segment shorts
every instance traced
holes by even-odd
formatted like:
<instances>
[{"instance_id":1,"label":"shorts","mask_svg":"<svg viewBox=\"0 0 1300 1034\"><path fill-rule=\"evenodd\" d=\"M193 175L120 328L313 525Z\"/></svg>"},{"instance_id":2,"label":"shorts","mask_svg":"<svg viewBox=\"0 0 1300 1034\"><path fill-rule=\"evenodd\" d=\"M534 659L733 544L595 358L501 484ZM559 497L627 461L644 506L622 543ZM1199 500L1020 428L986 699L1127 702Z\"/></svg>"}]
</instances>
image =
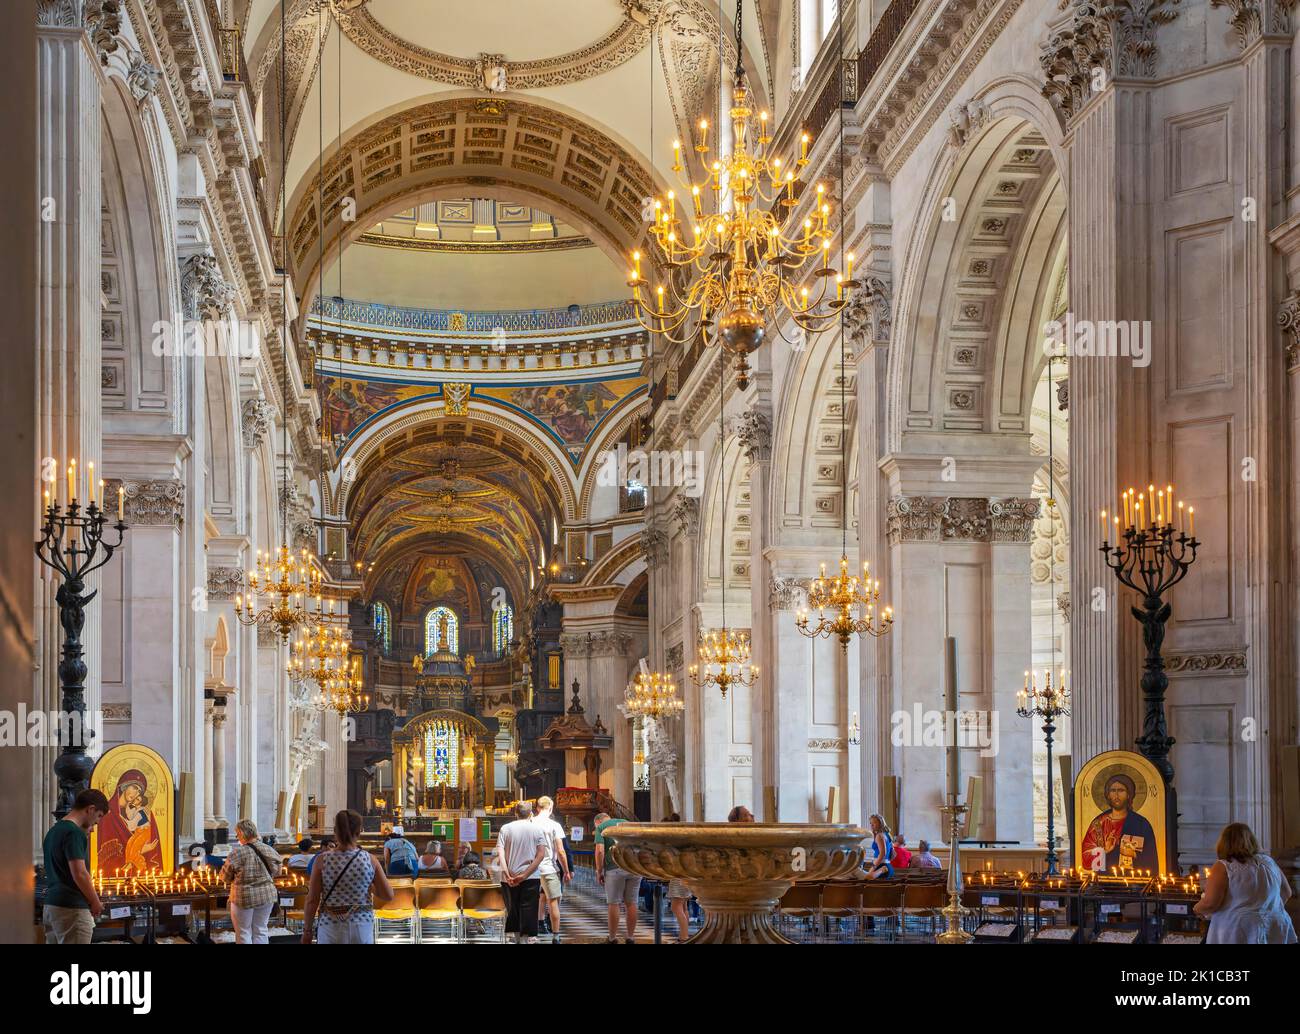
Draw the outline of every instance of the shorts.
<instances>
[{"instance_id":1,"label":"shorts","mask_svg":"<svg viewBox=\"0 0 1300 1034\"><path fill-rule=\"evenodd\" d=\"M89 908L64 907L46 904L43 906L42 923L45 934L45 944L91 944L95 923Z\"/></svg>"},{"instance_id":2,"label":"shorts","mask_svg":"<svg viewBox=\"0 0 1300 1034\"><path fill-rule=\"evenodd\" d=\"M604 877L605 895L607 905L625 904L630 908L636 908L641 878L623 870L617 869L605 869Z\"/></svg>"},{"instance_id":3,"label":"shorts","mask_svg":"<svg viewBox=\"0 0 1300 1034\"><path fill-rule=\"evenodd\" d=\"M671 879L668 883L667 895L670 900L675 899L688 899L693 896L691 891L681 879Z\"/></svg>"},{"instance_id":4,"label":"shorts","mask_svg":"<svg viewBox=\"0 0 1300 1034\"><path fill-rule=\"evenodd\" d=\"M540 876L542 890L547 900L561 900L563 896L563 881L561 875L557 873L548 873Z\"/></svg>"}]
</instances>

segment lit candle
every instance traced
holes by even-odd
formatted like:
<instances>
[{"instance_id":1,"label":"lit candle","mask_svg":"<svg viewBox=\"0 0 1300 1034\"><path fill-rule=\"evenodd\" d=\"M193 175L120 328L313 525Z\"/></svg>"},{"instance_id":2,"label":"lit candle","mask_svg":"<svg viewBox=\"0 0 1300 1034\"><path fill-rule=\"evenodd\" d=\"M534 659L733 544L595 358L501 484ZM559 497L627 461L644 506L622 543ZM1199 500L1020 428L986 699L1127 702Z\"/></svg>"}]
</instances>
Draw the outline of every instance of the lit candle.
<instances>
[{"instance_id":1,"label":"lit candle","mask_svg":"<svg viewBox=\"0 0 1300 1034\"><path fill-rule=\"evenodd\" d=\"M93 505L95 502L94 485L95 487L94 468L94 464L91 460L88 464L88 487L89 503Z\"/></svg>"},{"instance_id":2,"label":"lit candle","mask_svg":"<svg viewBox=\"0 0 1300 1034\"><path fill-rule=\"evenodd\" d=\"M1101 530L1103 542L1105 542L1107 538L1106 531L1107 533L1107 511L1103 509L1100 512L1100 518Z\"/></svg>"},{"instance_id":3,"label":"lit candle","mask_svg":"<svg viewBox=\"0 0 1300 1034\"><path fill-rule=\"evenodd\" d=\"M811 137L806 132L801 135L801 159L806 160Z\"/></svg>"},{"instance_id":4,"label":"lit candle","mask_svg":"<svg viewBox=\"0 0 1300 1034\"><path fill-rule=\"evenodd\" d=\"M67 469L68 493L69 503L73 502L76 496L75 483L75 478L76 462L74 458L70 462Z\"/></svg>"},{"instance_id":5,"label":"lit candle","mask_svg":"<svg viewBox=\"0 0 1300 1034\"><path fill-rule=\"evenodd\" d=\"M98 483L97 503L102 510L104 502L104 491L105 483L103 479L100 479Z\"/></svg>"},{"instance_id":6,"label":"lit candle","mask_svg":"<svg viewBox=\"0 0 1300 1034\"><path fill-rule=\"evenodd\" d=\"M1188 533L1190 538L1195 538L1194 527L1194 507L1188 507Z\"/></svg>"},{"instance_id":7,"label":"lit candle","mask_svg":"<svg viewBox=\"0 0 1300 1034\"><path fill-rule=\"evenodd\" d=\"M1181 532L1184 528L1184 503L1180 500L1177 505L1178 513L1178 527Z\"/></svg>"},{"instance_id":8,"label":"lit candle","mask_svg":"<svg viewBox=\"0 0 1300 1034\"><path fill-rule=\"evenodd\" d=\"M707 151L708 120L702 118L699 123L700 137L700 143L697 147L702 151Z\"/></svg>"},{"instance_id":9,"label":"lit candle","mask_svg":"<svg viewBox=\"0 0 1300 1034\"><path fill-rule=\"evenodd\" d=\"M124 519L124 487L121 485L118 486L118 520L120 524Z\"/></svg>"}]
</instances>

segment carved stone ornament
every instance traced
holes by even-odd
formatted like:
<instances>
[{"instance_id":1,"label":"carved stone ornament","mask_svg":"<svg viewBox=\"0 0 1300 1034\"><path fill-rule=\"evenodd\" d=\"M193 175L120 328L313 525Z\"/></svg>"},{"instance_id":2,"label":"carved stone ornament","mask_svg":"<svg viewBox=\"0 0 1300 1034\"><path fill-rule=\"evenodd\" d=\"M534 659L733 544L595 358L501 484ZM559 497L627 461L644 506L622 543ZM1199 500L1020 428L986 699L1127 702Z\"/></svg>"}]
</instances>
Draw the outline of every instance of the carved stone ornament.
<instances>
[{"instance_id":1,"label":"carved stone ornament","mask_svg":"<svg viewBox=\"0 0 1300 1034\"><path fill-rule=\"evenodd\" d=\"M1210 0L1210 9L1227 8L1229 12L1228 22L1233 27L1240 47L1244 50L1265 34L1283 36L1291 36L1290 13L1298 0Z\"/></svg>"},{"instance_id":2,"label":"carved stone ornament","mask_svg":"<svg viewBox=\"0 0 1300 1034\"><path fill-rule=\"evenodd\" d=\"M691 496L680 496L675 502L672 514L673 518L678 522L679 530L688 536L698 535L699 525L699 499Z\"/></svg>"},{"instance_id":3,"label":"carved stone ornament","mask_svg":"<svg viewBox=\"0 0 1300 1034\"><path fill-rule=\"evenodd\" d=\"M134 526L171 526L178 529L182 526L184 517L184 483L179 479L139 480L125 479L123 483L124 491L124 511L126 524Z\"/></svg>"},{"instance_id":4,"label":"carved stone ornament","mask_svg":"<svg viewBox=\"0 0 1300 1034\"><path fill-rule=\"evenodd\" d=\"M466 382L449 382L444 384L443 391L446 413L451 416L465 416L468 411L468 401L471 393L472 385Z\"/></svg>"},{"instance_id":5,"label":"carved stone ornament","mask_svg":"<svg viewBox=\"0 0 1300 1034\"><path fill-rule=\"evenodd\" d=\"M669 543L668 536L655 520L647 523L642 533L641 540L641 546L646 558L647 566L654 568L660 567L667 561L669 553Z\"/></svg>"},{"instance_id":6,"label":"carved stone ornament","mask_svg":"<svg viewBox=\"0 0 1300 1034\"><path fill-rule=\"evenodd\" d=\"M1277 321L1285 336L1286 357L1288 369L1295 369L1300 363L1300 291L1292 291L1281 304L1278 311Z\"/></svg>"},{"instance_id":7,"label":"carved stone ornament","mask_svg":"<svg viewBox=\"0 0 1300 1034\"><path fill-rule=\"evenodd\" d=\"M1216 652L1177 654L1168 655L1165 660L1166 673L1184 676L1205 676L1220 675L1245 676L1248 671L1245 649Z\"/></svg>"},{"instance_id":8,"label":"carved stone ornament","mask_svg":"<svg viewBox=\"0 0 1300 1034\"><path fill-rule=\"evenodd\" d=\"M140 51L131 51L126 79L129 88L136 101L142 104L156 92L162 75L160 70L148 62Z\"/></svg>"},{"instance_id":9,"label":"carved stone ornament","mask_svg":"<svg viewBox=\"0 0 1300 1034\"><path fill-rule=\"evenodd\" d=\"M1029 542L1032 536L1035 521L1039 513L1041 500L1034 497L1010 497L992 500L988 503L990 541L999 542Z\"/></svg>"},{"instance_id":10,"label":"carved stone ornament","mask_svg":"<svg viewBox=\"0 0 1300 1034\"><path fill-rule=\"evenodd\" d=\"M560 645L567 657L576 658L611 656L625 657L629 654L633 640L630 634L618 629L593 632L588 640L587 633L563 633L560 638Z\"/></svg>"},{"instance_id":11,"label":"carved stone ornament","mask_svg":"<svg viewBox=\"0 0 1300 1034\"><path fill-rule=\"evenodd\" d=\"M1112 77L1150 78L1156 70L1155 28L1177 17L1179 0L1068 0L1069 20L1051 32L1041 49L1039 60L1045 81L1042 92L1057 109L1066 124L1084 107L1094 91L1104 89Z\"/></svg>"},{"instance_id":12,"label":"carved stone ornament","mask_svg":"<svg viewBox=\"0 0 1300 1034\"><path fill-rule=\"evenodd\" d=\"M272 625L259 623L257 626L257 642L259 647L266 648L273 648L278 646L281 642L281 637L276 627Z\"/></svg>"},{"instance_id":13,"label":"carved stone ornament","mask_svg":"<svg viewBox=\"0 0 1300 1034\"><path fill-rule=\"evenodd\" d=\"M1068 589L1057 593L1056 602L1057 607L1061 612L1065 621L1068 623L1071 618L1071 597Z\"/></svg>"},{"instance_id":14,"label":"carved stone ornament","mask_svg":"<svg viewBox=\"0 0 1300 1034\"><path fill-rule=\"evenodd\" d=\"M681 642L668 647L665 653L665 663L669 672L677 671L681 669L683 665L684 650Z\"/></svg>"},{"instance_id":15,"label":"carved stone ornament","mask_svg":"<svg viewBox=\"0 0 1300 1034\"><path fill-rule=\"evenodd\" d=\"M737 416L734 431L751 463L769 461L771 456L771 417L764 409L748 409Z\"/></svg>"},{"instance_id":16,"label":"carved stone ornament","mask_svg":"<svg viewBox=\"0 0 1300 1034\"><path fill-rule=\"evenodd\" d=\"M886 523L887 537L891 544L908 541L938 541L940 537L940 521L943 511L943 500L924 496L910 496L896 495L887 502Z\"/></svg>"},{"instance_id":17,"label":"carved stone ornament","mask_svg":"<svg viewBox=\"0 0 1300 1034\"><path fill-rule=\"evenodd\" d=\"M1069 382L1068 378L1062 378L1057 384L1056 388L1057 402L1059 411L1068 411L1069 405Z\"/></svg>"},{"instance_id":18,"label":"carved stone ornament","mask_svg":"<svg viewBox=\"0 0 1300 1034\"><path fill-rule=\"evenodd\" d=\"M181 290L185 319L219 319L235 297L234 287L225 280L214 255L200 253L181 260Z\"/></svg>"},{"instance_id":19,"label":"carved stone ornament","mask_svg":"<svg viewBox=\"0 0 1300 1034\"><path fill-rule=\"evenodd\" d=\"M989 536L989 508L987 499L978 497L952 497L945 502L941 518L941 531L943 539L954 540L986 541Z\"/></svg>"},{"instance_id":20,"label":"carved stone ornament","mask_svg":"<svg viewBox=\"0 0 1300 1034\"><path fill-rule=\"evenodd\" d=\"M888 500L886 515L886 530L890 543L930 541L1030 542L1041 501L1033 497L1010 497L991 500L983 497L938 497L897 495Z\"/></svg>"},{"instance_id":21,"label":"carved stone ornament","mask_svg":"<svg viewBox=\"0 0 1300 1034\"><path fill-rule=\"evenodd\" d=\"M955 106L950 112L949 140L953 147L960 148L990 121L992 112L988 104L981 100L973 99Z\"/></svg>"},{"instance_id":22,"label":"carved stone ornament","mask_svg":"<svg viewBox=\"0 0 1300 1034\"><path fill-rule=\"evenodd\" d=\"M770 611L792 611L797 609L805 602L807 586L798 579L773 576L769 580L768 603Z\"/></svg>"},{"instance_id":23,"label":"carved stone ornament","mask_svg":"<svg viewBox=\"0 0 1300 1034\"><path fill-rule=\"evenodd\" d=\"M861 281L861 287L856 290L845 309L845 324L850 342L858 345L870 343L879 344L888 344L892 325L891 319L890 288L887 281L877 276L862 275L857 278Z\"/></svg>"},{"instance_id":24,"label":"carved stone ornament","mask_svg":"<svg viewBox=\"0 0 1300 1034\"><path fill-rule=\"evenodd\" d=\"M248 449L255 449L261 444L270 429L274 410L270 403L261 398L251 398L244 401L241 410L241 425L243 446Z\"/></svg>"},{"instance_id":25,"label":"carved stone ornament","mask_svg":"<svg viewBox=\"0 0 1300 1034\"><path fill-rule=\"evenodd\" d=\"M231 600L243 591L243 572L239 567L225 566L216 566L208 568L207 577L207 595L209 600Z\"/></svg>"}]
</instances>

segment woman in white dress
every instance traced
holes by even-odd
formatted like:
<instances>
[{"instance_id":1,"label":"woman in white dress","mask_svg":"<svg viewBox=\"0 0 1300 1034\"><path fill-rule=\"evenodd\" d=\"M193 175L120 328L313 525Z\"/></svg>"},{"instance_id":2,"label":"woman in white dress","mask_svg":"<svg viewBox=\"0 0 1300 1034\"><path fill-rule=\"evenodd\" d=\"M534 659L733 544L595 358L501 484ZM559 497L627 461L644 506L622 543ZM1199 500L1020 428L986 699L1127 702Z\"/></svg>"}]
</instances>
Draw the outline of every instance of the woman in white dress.
<instances>
[{"instance_id":1,"label":"woman in white dress","mask_svg":"<svg viewBox=\"0 0 1300 1034\"><path fill-rule=\"evenodd\" d=\"M1296 943L1297 937L1284 905L1292 891L1276 862L1261 850L1253 833L1245 823L1230 823L1221 833L1216 848L1217 861L1208 873L1203 894L1193 911L1211 920L1206 943L1240 944L1253 943Z\"/></svg>"}]
</instances>

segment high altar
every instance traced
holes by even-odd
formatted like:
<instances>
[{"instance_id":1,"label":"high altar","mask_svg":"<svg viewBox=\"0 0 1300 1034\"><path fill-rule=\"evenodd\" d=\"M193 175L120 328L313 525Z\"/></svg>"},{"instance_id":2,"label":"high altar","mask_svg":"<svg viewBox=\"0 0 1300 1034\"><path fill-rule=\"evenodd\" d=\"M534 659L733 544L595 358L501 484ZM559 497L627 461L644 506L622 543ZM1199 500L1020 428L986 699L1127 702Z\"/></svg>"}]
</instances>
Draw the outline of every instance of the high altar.
<instances>
[{"instance_id":1,"label":"high altar","mask_svg":"<svg viewBox=\"0 0 1300 1034\"><path fill-rule=\"evenodd\" d=\"M440 624L437 650L426 657L416 656L416 705L404 724L393 731L392 769L395 777L396 813L402 817L482 814L493 802L491 782L498 720L478 716L471 685L474 657L463 659L449 647L446 618Z\"/></svg>"}]
</instances>

